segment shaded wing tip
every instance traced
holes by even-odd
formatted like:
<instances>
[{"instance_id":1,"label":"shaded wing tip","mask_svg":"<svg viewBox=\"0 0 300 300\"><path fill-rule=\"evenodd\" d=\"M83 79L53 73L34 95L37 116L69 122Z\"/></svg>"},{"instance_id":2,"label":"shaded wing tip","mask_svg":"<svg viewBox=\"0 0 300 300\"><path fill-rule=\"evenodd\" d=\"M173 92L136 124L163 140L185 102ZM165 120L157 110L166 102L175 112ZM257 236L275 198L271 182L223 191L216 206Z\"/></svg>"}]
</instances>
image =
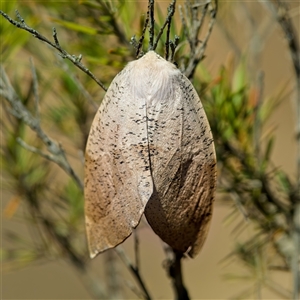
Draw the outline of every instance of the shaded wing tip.
<instances>
[{"instance_id":1,"label":"shaded wing tip","mask_svg":"<svg viewBox=\"0 0 300 300\"><path fill-rule=\"evenodd\" d=\"M98 245L89 245L89 254L91 259L95 258L98 255L111 248L111 247L108 246L104 247L102 245L102 247Z\"/></svg>"},{"instance_id":2,"label":"shaded wing tip","mask_svg":"<svg viewBox=\"0 0 300 300\"><path fill-rule=\"evenodd\" d=\"M104 252L100 250L96 247L89 247L89 254L91 259L95 258L96 256L102 252Z\"/></svg>"},{"instance_id":3,"label":"shaded wing tip","mask_svg":"<svg viewBox=\"0 0 300 300\"><path fill-rule=\"evenodd\" d=\"M105 248L100 250L98 249L91 249L89 252L91 260L92 259L96 257L98 255L111 248L112 247L107 247Z\"/></svg>"},{"instance_id":4,"label":"shaded wing tip","mask_svg":"<svg viewBox=\"0 0 300 300\"><path fill-rule=\"evenodd\" d=\"M90 258L92 259L96 257L98 253L99 252L90 252Z\"/></svg>"}]
</instances>

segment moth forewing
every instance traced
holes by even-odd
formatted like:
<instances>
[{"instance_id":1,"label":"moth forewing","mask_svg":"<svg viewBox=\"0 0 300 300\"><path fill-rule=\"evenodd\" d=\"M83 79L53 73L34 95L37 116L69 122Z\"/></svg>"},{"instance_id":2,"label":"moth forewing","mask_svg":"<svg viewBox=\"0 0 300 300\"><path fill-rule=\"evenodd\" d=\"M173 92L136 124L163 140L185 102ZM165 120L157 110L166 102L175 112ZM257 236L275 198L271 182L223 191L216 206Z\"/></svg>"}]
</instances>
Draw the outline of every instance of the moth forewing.
<instances>
[{"instance_id":1,"label":"moth forewing","mask_svg":"<svg viewBox=\"0 0 300 300\"><path fill-rule=\"evenodd\" d=\"M133 62L126 66L122 72L115 77L108 90L93 121L86 147L85 178L85 209L87 236L91 257L107 249L114 247L122 242L132 233L132 229L137 226L144 211L145 206L152 193L152 181L148 156L148 149L145 99L136 98L132 93L131 83L128 79L128 75L135 67Z\"/></svg>"},{"instance_id":2,"label":"moth forewing","mask_svg":"<svg viewBox=\"0 0 300 300\"><path fill-rule=\"evenodd\" d=\"M183 74L175 74L173 78L173 92L168 99L161 101L166 104L161 107L161 111L151 134L153 138L153 148L161 150L151 153L151 164L155 164L153 169L154 192L146 206L145 215L151 227L161 238L173 248L181 252L189 251L190 256L195 256L200 250L205 240L210 222L216 182L216 156L210 127L200 100L190 81ZM170 69L174 66L169 65ZM152 107L153 111L157 109Z\"/></svg>"}]
</instances>

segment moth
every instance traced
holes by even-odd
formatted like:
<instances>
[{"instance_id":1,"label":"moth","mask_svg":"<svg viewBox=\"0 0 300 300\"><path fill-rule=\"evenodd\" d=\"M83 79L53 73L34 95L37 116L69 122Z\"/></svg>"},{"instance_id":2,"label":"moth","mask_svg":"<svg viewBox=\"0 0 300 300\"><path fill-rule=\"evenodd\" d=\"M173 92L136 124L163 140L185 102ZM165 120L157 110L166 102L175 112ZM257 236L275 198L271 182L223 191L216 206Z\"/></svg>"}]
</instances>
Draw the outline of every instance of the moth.
<instances>
[{"instance_id":1,"label":"moth","mask_svg":"<svg viewBox=\"0 0 300 300\"><path fill-rule=\"evenodd\" d=\"M161 239L175 250L193 257L199 252L206 238L211 218L216 184L216 157L212 133L205 113L199 97L191 82L185 77L175 65L167 61L153 51L149 52L139 59L131 62L116 76L109 87L92 123L87 143L85 157L85 212L87 236L91 259L107 249L115 247L131 235L133 229L137 227L143 214L154 231Z\"/></svg>"}]
</instances>

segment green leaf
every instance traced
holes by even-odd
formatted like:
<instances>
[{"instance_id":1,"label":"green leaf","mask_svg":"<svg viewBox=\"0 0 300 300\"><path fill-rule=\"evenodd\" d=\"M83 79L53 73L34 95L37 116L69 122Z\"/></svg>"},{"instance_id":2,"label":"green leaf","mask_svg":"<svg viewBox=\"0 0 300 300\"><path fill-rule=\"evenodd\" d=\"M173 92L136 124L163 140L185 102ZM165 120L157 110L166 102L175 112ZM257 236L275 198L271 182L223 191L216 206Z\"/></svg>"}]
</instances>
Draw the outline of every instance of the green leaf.
<instances>
[{"instance_id":1,"label":"green leaf","mask_svg":"<svg viewBox=\"0 0 300 300\"><path fill-rule=\"evenodd\" d=\"M269 161L271 153L272 153L273 148L275 140L275 137L273 136L269 138L266 149L264 156L264 161Z\"/></svg>"},{"instance_id":2,"label":"green leaf","mask_svg":"<svg viewBox=\"0 0 300 300\"><path fill-rule=\"evenodd\" d=\"M91 35L95 35L99 32L96 29L91 27L82 25L80 24L67 21L59 20L61 19L52 18L52 20L58 24L59 24L65 27L66 28L70 29L77 32L85 33Z\"/></svg>"},{"instance_id":3,"label":"green leaf","mask_svg":"<svg viewBox=\"0 0 300 300\"><path fill-rule=\"evenodd\" d=\"M279 171L277 174L277 177L281 186L286 193L289 194L293 188L291 183L287 175L283 171Z\"/></svg>"},{"instance_id":4,"label":"green leaf","mask_svg":"<svg viewBox=\"0 0 300 300\"><path fill-rule=\"evenodd\" d=\"M242 61L236 69L233 76L232 83L232 91L235 92L233 93L238 92L244 88L246 88L245 87L247 83L247 79L245 67L244 63Z\"/></svg>"}]
</instances>

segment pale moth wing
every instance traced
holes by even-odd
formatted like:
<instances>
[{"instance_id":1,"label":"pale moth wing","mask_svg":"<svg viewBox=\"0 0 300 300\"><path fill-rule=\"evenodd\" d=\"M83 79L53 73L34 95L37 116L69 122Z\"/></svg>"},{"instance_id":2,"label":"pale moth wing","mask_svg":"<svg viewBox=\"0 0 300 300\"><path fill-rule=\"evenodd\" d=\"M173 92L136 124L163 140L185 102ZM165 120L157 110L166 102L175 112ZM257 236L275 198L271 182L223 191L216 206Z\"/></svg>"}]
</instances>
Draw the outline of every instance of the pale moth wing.
<instances>
[{"instance_id":1,"label":"pale moth wing","mask_svg":"<svg viewBox=\"0 0 300 300\"><path fill-rule=\"evenodd\" d=\"M153 191L149 158L146 113L146 99L135 96L132 87L133 83L130 79L130 73L135 70L137 61L130 63L115 77L106 93L92 124L86 147L85 162L85 212L88 243L91 257L95 257L99 253L121 243L132 233L132 229L137 226L144 211L145 206Z\"/></svg>"},{"instance_id":2,"label":"pale moth wing","mask_svg":"<svg viewBox=\"0 0 300 300\"><path fill-rule=\"evenodd\" d=\"M145 215L152 229L168 244L174 249L182 253L187 252L193 258L200 250L206 238L212 214L212 208L216 183L216 158L213 139L208 121L199 97L191 83L173 64L164 60L156 55L152 55L153 64L159 64L165 71L162 75L168 76L168 86L163 85L159 88L167 93L158 93L147 102L148 124L148 130L151 168L153 181L153 193L145 208ZM166 78L161 78L161 82L167 84Z\"/></svg>"},{"instance_id":3,"label":"pale moth wing","mask_svg":"<svg viewBox=\"0 0 300 300\"><path fill-rule=\"evenodd\" d=\"M86 174L85 189L87 234L92 257L108 248L114 247L128 237L139 222L143 211L153 230L175 250L194 256L199 252L205 240L211 216L216 182L216 157L210 128L200 100L190 81L171 63L165 60L154 52L150 51L140 59L128 64L112 83L93 122L86 149Z\"/></svg>"}]
</instances>

